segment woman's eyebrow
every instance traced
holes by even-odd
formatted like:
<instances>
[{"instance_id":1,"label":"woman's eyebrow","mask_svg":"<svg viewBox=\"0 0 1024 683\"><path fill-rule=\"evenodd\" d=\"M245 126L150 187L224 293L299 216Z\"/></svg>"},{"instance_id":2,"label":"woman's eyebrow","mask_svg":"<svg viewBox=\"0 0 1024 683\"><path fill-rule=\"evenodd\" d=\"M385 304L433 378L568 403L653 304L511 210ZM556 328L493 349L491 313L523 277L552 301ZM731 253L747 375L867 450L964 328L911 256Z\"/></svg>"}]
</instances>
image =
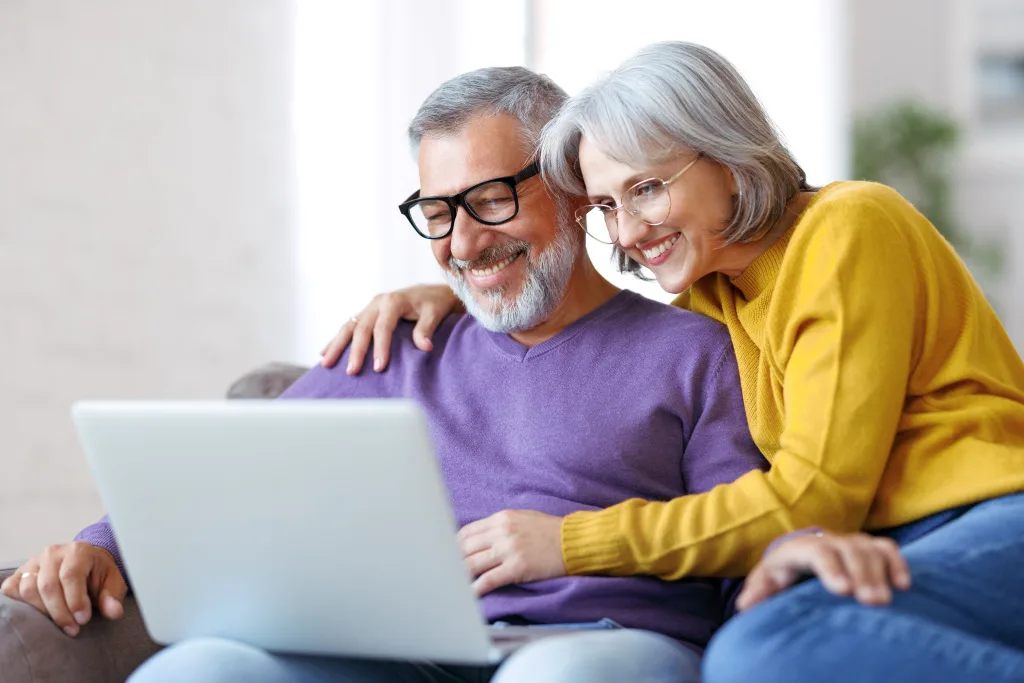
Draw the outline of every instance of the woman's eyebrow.
<instances>
[{"instance_id":1,"label":"woman's eyebrow","mask_svg":"<svg viewBox=\"0 0 1024 683\"><path fill-rule=\"evenodd\" d=\"M648 173L635 173L621 182L619 189L622 193L627 189L640 182L655 177ZM615 200L608 193L588 193L588 199L595 203L600 203L604 200Z\"/></svg>"}]
</instances>

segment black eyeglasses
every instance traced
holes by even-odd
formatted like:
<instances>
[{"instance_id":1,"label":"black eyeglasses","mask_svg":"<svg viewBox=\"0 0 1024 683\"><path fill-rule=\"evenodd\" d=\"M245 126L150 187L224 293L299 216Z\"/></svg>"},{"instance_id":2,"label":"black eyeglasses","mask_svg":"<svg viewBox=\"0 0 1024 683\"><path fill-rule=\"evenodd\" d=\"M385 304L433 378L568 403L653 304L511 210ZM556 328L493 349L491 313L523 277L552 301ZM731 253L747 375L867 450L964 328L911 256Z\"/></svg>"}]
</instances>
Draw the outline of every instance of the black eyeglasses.
<instances>
[{"instance_id":1,"label":"black eyeglasses","mask_svg":"<svg viewBox=\"0 0 1024 683\"><path fill-rule=\"evenodd\" d=\"M449 196L420 197L418 190L398 207L401 212L420 236L432 240L443 239L452 233L458 208L462 206L476 220L485 225L496 226L510 221L518 215L519 207L517 185L539 173L539 166L535 161L515 175L488 180L477 184L455 195Z\"/></svg>"}]
</instances>

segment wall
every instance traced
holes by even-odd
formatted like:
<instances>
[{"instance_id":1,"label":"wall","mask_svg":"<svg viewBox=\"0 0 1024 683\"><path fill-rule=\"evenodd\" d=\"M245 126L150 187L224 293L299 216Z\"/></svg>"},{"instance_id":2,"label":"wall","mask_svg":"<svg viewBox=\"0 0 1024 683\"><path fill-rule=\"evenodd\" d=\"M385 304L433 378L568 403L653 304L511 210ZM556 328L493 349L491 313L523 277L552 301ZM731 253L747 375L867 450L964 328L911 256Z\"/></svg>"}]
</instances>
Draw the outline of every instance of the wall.
<instances>
[{"instance_id":1,"label":"wall","mask_svg":"<svg viewBox=\"0 0 1024 683\"><path fill-rule=\"evenodd\" d=\"M257 363L294 355L293 178L289 103L292 86L292 4L277 0L138 2L131 0L5 0L0 5L0 353L3 363L0 398L0 560L22 556L68 538L102 512L75 440L67 412L73 401L86 398L219 398L231 380Z\"/></svg>"},{"instance_id":2,"label":"wall","mask_svg":"<svg viewBox=\"0 0 1024 683\"><path fill-rule=\"evenodd\" d=\"M525 55L525 0L507 0L497 3L474 0L378 0L368 3L344 3L333 0L299 0L296 27L297 50L294 114L299 195L298 267L300 288L297 309L300 360L312 363L318 351L348 318L362 309L374 294L426 281L441 282L440 271L427 241L418 237L396 207L419 186L417 166L409 150L406 129L424 99L445 80L470 70L488 66L523 64Z\"/></svg>"},{"instance_id":3,"label":"wall","mask_svg":"<svg viewBox=\"0 0 1024 683\"><path fill-rule=\"evenodd\" d=\"M986 43L1005 36L990 36L993 27L981 21L986 6L997 5L1017 22L1011 26L1024 25L1024 3L1019 0L887 0L846 0L849 20L850 107L854 116L897 99L910 97L952 114L961 123L963 140L954 171L956 175L955 197L961 225L979 240L999 240L1004 247L1005 267L1001 278L994 278L976 269L977 276L996 305L1001 318L1018 349L1024 352L1024 309L1018 303L1024 288L1024 207L1022 203L1024 180L1024 126L996 129L978 117L975 59ZM1016 46L1024 45L1024 34L1016 33Z\"/></svg>"}]
</instances>

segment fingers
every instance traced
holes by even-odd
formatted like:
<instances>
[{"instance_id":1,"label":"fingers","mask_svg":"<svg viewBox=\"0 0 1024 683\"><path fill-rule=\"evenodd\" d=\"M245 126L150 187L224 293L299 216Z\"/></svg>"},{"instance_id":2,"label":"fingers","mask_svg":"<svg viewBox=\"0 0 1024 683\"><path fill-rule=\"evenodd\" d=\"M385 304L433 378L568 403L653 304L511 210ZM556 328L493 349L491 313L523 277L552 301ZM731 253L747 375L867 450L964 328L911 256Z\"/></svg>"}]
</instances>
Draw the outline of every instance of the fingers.
<instances>
[{"instance_id":1,"label":"fingers","mask_svg":"<svg viewBox=\"0 0 1024 683\"><path fill-rule=\"evenodd\" d=\"M31 571L24 571L18 575L17 599L32 606L44 614L49 614L43 602L38 589L38 566Z\"/></svg>"},{"instance_id":2,"label":"fingers","mask_svg":"<svg viewBox=\"0 0 1024 683\"><path fill-rule=\"evenodd\" d=\"M839 552L852 582L852 593L859 602L866 605L881 605L891 603L892 595L889 586L885 562L873 543L866 537L857 536L839 544Z\"/></svg>"},{"instance_id":3,"label":"fingers","mask_svg":"<svg viewBox=\"0 0 1024 683\"><path fill-rule=\"evenodd\" d=\"M112 567L105 577L98 595L97 603L101 614L106 618L112 620L120 619L124 613L123 603L127 594L127 585L115 563L111 562Z\"/></svg>"},{"instance_id":4,"label":"fingers","mask_svg":"<svg viewBox=\"0 0 1024 683\"><path fill-rule=\"evenodd\" d=\"M74 543L64 560L58 573L67 606L76 624L82 626L89 622L92 616L92 607L87 584L93 563L86 543Z\"/></svg>"},{"instance_id":5,"label":"fingers","mask_svg":"<svg viewBox=\"0 0 1024 683\"><path fill-rule=\"evenodd\" d=\"M432 337L440 323L445 318L446 314L432 307L428 307L423 312L413 330L413 337L414 343L421 351L428 352L433 351Z\"/></svg>"},{"instance_id":6,"label":"fingers","mask_svg":"<svg viewBox=\"0 0 1024 683\"><path fill-rule=\"evenodd\" d=\"M340 359L345 349L351 341L353 332L356 326L356 320L348 320L341 328L338 333L327 345L321 352L321 365L326 368L331 368L335 366Z\"/></svg>"},{"instance_id":7,"label":"fingers","mask_svg":"<svg viewBox=\"0 0 1024 683\"><path fill-rule=\"evenodd\" d=\"M743 611L749 608L774 594L775 594L774 588L771 584L770 579L766 571L759 565L751 573L746 579L742 589L736 600L735 606L737 610Z\"/></svg>"},{"instance_id":8,"label":"fingers","mask_svg":"<svg viewBox=\"0 0 1024 683\"><path fill-rule=\"evenodd\" d=\"M107 619L114 620L120 619L124 613L123 604L128 588L112 555L104 549L94 548L94 567L89 585L89 591L100 614Z\"/></svg>"},{"instance_id":9,"label":"fingers","mask_svg":"<svg viewBox=\"0 0 1024 683\"><path fill-rule=\"evenodd\" d=\"M468 557L477 553L483 552L492 546L493 542L491 535L485 532L481 532L465 536L460 535L459 540L464 557Z\"/></svg>"},{"instance_id":10,"label":"fingers","mask_svg":"<svg viewBox=\"0 0 1024 683\"><path fill-rule=\"evenodd\" d=\"M817 545L810 561L810 567L826 589L836 595L848 595L852 589L852 582L842 558L828 539L822 539Z\"/></svg>"},{"instance_id":11,"label":"fingers","mask_svg":"<svg viewBox=\"0 0 1024 683\"><path fill-rule=\"evenodd\" d=\"M0 584L0 593L7 597L20 601L21 597L19 587L24 573L32 573L34 574L38 572L38 567L32 560L20 567Z\"/></svg>"},{"instance_id":12,"label":"fingers","mask_svg":"<svg viewBox=\"0 0 1024 683\"><path fill-rule=\"evenodd\" d=\"M912 580L910 568L897 543L889 538L874 538L874 543L886 562L888 576L893 586L899 590L908 590L912 584Z\"/></svg>"},{"instance_id":13,"label":"fingers","mask_svg":"<svg viewBox=\"0 0 1024 683\"><path fill-rule=\"evenodd\" d=\"M516 575L516 570L511 563L507 562L495 567L479 576L474 582L472 586L477 597L481 597L500 588L517 582Z\"/></svg>"},{"instance_id":14,"label":"fingers","mask_svg":"<svg viewBox=\"0 0 1024 683\"><path fill-rule=\"evenodd\" d=\"M467 556L465 562L471 577L479 577L501 564L501 559L498 552L492 547L491 547Z\"/></svg>"},{"instance_id":15,"label":"fingers","mask_svg":"<svg viewBox=\"0 0 1024 683\"><path fill-rule=\"evenodd\" d=\"M353 329L346 372L350 376L358 373L362 367L371 344L373 331L373 323L376 319L376 315L368 316L359 319L358 323L353 323ZM373 321L367 320L371 316Z\"/></svg>"},{"instance_id":16,"label":"fingers","mask_svg":"<svg viewBox=\"0 0 1024 683\"><path fill-rule=\"evenodd\" d=\"M743 611L779 593L797 581L798 573L786 566L769 566L762 563L748 576L736 601L736 610Z\"/></svg>"},{"instance_id":17,"label":"fingers","mask_svg":"<svg viewBox=\"0 0 1024 683\"><path fill-rule=\"evenodd\" d=\"M400 318L398 311L395 307L383 307L377 318L373 330L373 345L374 353L373 368L375 372L381 372L387 367L392 337Z\"/></svg>"},{"instance_id":18,"label":"fingers","mask_svg":"<svg viewBox=\"0 0 1024 683\"><path fill-rule=\"evenodd\" d=\"M44 606L44 612L69 636L73 637L78 635L80 628L68 607L60 575L63 557L63 551L59 548L50 548L44 552L36 582L37 593Z\"/></svg>"},{"instance_id":19,"label":"fingers","mask_svg":"<svg viewBox=\"0 0 1024 683\"><path fill-rule=\"evenodd\" d=\"M496 513L495 515L471 522L460 529L458 533L458 539L465 549L472 538L479 535L488 533L496 524L497 519L496 516L503 513ZM474 551L479 550L478 546Z\"/></svg>"}]
</instances>

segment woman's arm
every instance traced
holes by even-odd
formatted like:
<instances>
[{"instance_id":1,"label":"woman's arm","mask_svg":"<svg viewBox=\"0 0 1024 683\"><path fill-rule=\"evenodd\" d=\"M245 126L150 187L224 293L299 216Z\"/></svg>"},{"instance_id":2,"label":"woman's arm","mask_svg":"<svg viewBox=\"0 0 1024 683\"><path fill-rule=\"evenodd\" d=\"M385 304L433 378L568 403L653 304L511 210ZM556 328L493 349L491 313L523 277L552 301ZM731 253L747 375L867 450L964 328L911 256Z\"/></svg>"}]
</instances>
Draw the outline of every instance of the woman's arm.
<instances>
[{"instance_id":1,"label":"woman's arm","mask_svg":"<svg viewBox=\"0 0 1024 683\"><path fill-rule=\"evenodd\" d=\"M569 574L652 574L671 580L690 575L737 576L748 574L772 539L798 528L817 525L836 531L859 531L873 502L893 444L905 397L914 347L916 316L921 315L912 255L903 235L882 207L857 207L844 211L841 222L818 225L810 236L790 245L799 266L776 283L775 297L784 296L791 310L783 330L767 330L767 343L776 345L773 355L782 365L785 413L779 449L768 472L754 471L710 491L665 502L630 500L603 511L574 513L563 520L563 557Z\"/></svg>"},{"instance_id":2,"label":"woman's arm","mask_svg":"<svg viewBox=\"0 0 1024 683\"><path fill-rule=\"evenodd\" d=\"M414 342L420 350L427 352L432 350L431 337L440 323L451 313L464 311L459 301L446 285L419 285L394 292L378 295L356 316L345 322L337 334L321 352L323 366L329 368L335 366L348 344L352 344L347 371L349 375L357 374L363 363L372 341L375 351L373 367L378 373L388 366L391 337L400 319L418 321L412 333Z\"/></svg>"}]
</instances>

